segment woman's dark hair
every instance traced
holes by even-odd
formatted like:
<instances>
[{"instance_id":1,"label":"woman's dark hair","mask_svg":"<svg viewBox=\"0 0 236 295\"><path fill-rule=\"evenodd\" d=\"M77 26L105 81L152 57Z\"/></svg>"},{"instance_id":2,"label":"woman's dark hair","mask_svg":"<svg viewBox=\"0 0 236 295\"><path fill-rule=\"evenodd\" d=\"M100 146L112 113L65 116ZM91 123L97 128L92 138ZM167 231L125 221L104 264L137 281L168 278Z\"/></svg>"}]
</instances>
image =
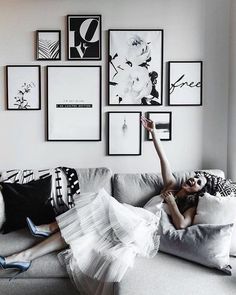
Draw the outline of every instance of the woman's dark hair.
<instances>
[{"instance_id":1,"label":"woman's dark hair","mask_svg":"<svg viewBox=\"0 0 236 295\"><path fill-rule=\"evenodd\" d=\"M195 171L195 175L198 176L203 176L205 177L207 181L206 184L200 192L198 192L198 195L201 195L207 192L212 195L217 195L215 194L220 193L221 196L226 196L231 194L232 193L236 194L236 185L232 183L233 182L229 179L225 179L221 177L214 175L204 171Z\"/></svg>"}]
</instances>

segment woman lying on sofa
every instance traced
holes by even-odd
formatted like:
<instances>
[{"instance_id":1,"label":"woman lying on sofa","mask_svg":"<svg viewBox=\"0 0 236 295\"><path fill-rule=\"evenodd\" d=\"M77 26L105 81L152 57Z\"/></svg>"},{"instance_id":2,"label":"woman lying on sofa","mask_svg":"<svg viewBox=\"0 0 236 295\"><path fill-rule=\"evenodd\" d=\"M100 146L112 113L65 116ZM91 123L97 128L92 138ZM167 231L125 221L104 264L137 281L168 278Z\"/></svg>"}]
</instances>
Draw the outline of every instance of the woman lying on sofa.
<instances>
[{"instance_id":1,"label":"woman lying on sofa","mask_svg":"<svg viewBox=\"0 0 236 295\"><path fill-rule=\"evenodd\" d=\"M4 269L17 269L19 273L28 270L33 260L49 253L70 247L58 255L66 266L70 277L81 292L88 294L95 294L95 289L101 288L99 294L111 294L110 283L120 281L128 268L132 266L134 259L137 255L145 257L153 257L157 253L159 245L159 237L157 232L160 216L160 210L156 205L157 211L149 210L150 201L145 209L122 204L117 201L103 189L98 192L75 195L75 207L57 217L55 222L50 224L37 226L28 218L27 222L31 233L37 237L46 237L43 241L30 248L7 257L0 256L0 266ZM152 121L142 117L142 123L145 129L151 133L154 145L161 164L161 172L164 185L161 196L167 204L174 224L177 230L191 225L195 214L199 194L206 191L214 195L218 190L223 196L226 190L236 190L231 182L204 172L197 172L194 177L190 178L178 189L176 180L172 174L169 163L155 129Z\"/></svg>"}]
</instances>

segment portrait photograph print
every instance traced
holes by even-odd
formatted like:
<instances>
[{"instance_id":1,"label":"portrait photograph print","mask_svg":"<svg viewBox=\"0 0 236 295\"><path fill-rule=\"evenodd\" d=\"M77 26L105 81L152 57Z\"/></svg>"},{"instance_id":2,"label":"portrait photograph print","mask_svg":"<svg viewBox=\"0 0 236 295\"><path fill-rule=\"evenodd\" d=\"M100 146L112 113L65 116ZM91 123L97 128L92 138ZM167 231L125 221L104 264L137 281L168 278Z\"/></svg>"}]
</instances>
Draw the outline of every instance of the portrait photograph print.
<instances>
[{"instance_id":1,"label":"portrait photograph print","mask_svg":"<svg viewBox=\"0 0 236 295\"><path fill-rule=\"evenodd\" d=\"M169 61L168 64L168 74L169 72L168 79L168 104L175 106L198 106L202 105L202 61Z\"/></svg>"},{"instance_id":2,"label":"portrait photograph print","mask_svg":"<svg viewBox=\"0 0 236 295\"><path fill-rule=\"evenodd\" d=\"M121 155L127 155L132 156L141 155L141 112L108 112L108 155L118 156Z\"/></svg>"},{"instance_id":3,"label":"portrait photograph print","mask_svg":"<svg viewBox=\"0 0 236 295\"><path fill-rule=\"evenodd\" d=\"M68 60L101 60L101 15L67 15L67 56Z\"/></svg>"},{"instance_id":4,"label":"portrait photograph print","mask_svg":"<svg viewBox=\"0 0 236 295\"><path fill-rule=\"evenodd\" d=\"M61 60L61 31L59 30L50 30L52 31L46 30L37 30L36 33L36 59L39 60Z\"/></svg>"},{"instance_id":5,"label":"portrait photograph print","mask_svg":"<svg viewBox=\"0 0 236 295\"><path fill-rule=\"evenodd\" d=\"M170 141L172 138L172 113L170 112L147 112L147 118L153 121L154 123L154 128L155 128L158 135L158 138L163 141ZM150 132L147 133L148 140L150 140L151 142L152 138Z\"/></svg>"},{"instance_id":6,"label":"portrait photograph print","mask_svg":"<svg viewBox=\"0 0 236 295\"><path fill-rule=\"evenodd\" d=\"M7 110L37 110L41 109L41 74L40 76L41 71L40 66L22 65L7 65L6 68L7 97Z\"/></svg>"},{"instance_id":7,"label":"portrait photograph print","mask_svg":"<svg viewBox=\"0 0 236 295\"><path fill-rule=\"evenodd\" d=\"M109 98L108 105L153 105L157 106L162 104L163 62L163 30L123 30L109 30L109 58L108 62L109 78Z\"/></svg>"},{"instance_id":8,"label":"portrait photograph print","mask_svg":"<svg viewBox=\"0 0 236 295\"><path fill-rule=\"evenodd\" d=\"M47 97L48 114L47 115L47 141L101 141L101 66L47 66L47 78L48 82Z\"/></svg>"}]
</instances>

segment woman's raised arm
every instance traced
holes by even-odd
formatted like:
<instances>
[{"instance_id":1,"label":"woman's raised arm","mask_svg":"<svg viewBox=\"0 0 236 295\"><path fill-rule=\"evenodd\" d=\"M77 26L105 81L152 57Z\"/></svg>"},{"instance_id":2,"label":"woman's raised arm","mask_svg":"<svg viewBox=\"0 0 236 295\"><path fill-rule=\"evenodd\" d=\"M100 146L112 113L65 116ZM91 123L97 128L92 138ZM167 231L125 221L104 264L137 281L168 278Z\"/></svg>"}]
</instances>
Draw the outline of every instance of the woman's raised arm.
<instances>
[{"instance_id":1,"label":"woman's raised arm","mask_svg":"<svg viewBox=\"0 0 236 295\"><path fill-rule=\"evenodd\" d=\"M161 172L164 184L164 190L171 187L175 186L176 182L176 180L173 175L171 170L170 165L160 140L156 134L153 121L146 118L142 116L141 119L142 124L146 130L150 132L153 140L153 143L159 158L161 166Z\"/></svg>"}]
</instances>

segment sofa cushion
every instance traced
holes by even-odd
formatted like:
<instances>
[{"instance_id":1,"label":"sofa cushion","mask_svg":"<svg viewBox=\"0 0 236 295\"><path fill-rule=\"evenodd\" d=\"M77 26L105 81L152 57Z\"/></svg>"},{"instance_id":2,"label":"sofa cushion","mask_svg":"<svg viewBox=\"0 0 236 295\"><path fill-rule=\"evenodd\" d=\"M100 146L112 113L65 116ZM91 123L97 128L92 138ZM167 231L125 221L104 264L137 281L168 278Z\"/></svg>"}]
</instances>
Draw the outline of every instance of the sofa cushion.
<instances>
[{"instance_id":1,"label":"sofa cushion","mask_svg":"<svg viewBox=\"0 0 236 295\"><path fill-rule=\"evenodd\" d=\"M110 195L112 192L112 173L110 169L101 167L102 168L84 168L76 169L77 175L78 173L78 178L79 180L81 193L93 192L97 192L99 189L104 188Z\"/></svg>"},{"instance_id":2,"label":"sofa cushion","mask_svg":"<svg viewBox=\"0 0 236 295\"><path fill-rule=\"evenodd\" d=\"M219 271L201 266L168 254L158 253L153 259L137 258L133 268L127 272L123 280L115 285L115 295L174 295L178 294L185 295L204 295L208 294L221 295L234 295L235 293L236 272L235 271L231 277L219 274ZM232 258L230 262L233 268L236 268L236 259Z\"/></svg>"},{"instance_id":3,"label":"sofa cushion","mask_svg":"<svg viewBox=\"0 0 236 295\"><path fill-rule=\"evenodd\" d=\"M184 229L176 230L174 226L171 222L168 215L162 210L159 231L160 237L160 250L167 253L213 268L217 268L227 274L231 275L231 267L229 264L229 253L233 228L233 224L224 225L202 224L190 226Z\"/></svg>"},{"instance_id":4,"label":"sofa cushion","mask_svg":"<svg viewBox=\"0 0 236 295\"><path fill-rule=\"evenodd\" d=\"M33 262L29 270L21 275L19 277L67 277L67 273L65 269L61 265L57 257L57 253L51 253L33 261ZM27 229L23 229L4 235L0 234L0 251L1 255L5 256L24 250L43 240L36 238L32 236ZM11 269L8 271L0 270L0 278L5 277L10 277L12 273Z\"/></svg>"},{"instance_id":5,"label":"sofa cushion","mask_svg":"<svg viewBox=\"0 0 236 295\"><path fill-rule=\"evenodd\" d=\"M114 174L113 183L114 189L113 194L116 199L123 203L127 203L136 206L144 206L150 198L160 193L163 186L163 182L160 174L149 173L137 174L126 174L121 173L117 174ZM172 173L176 179L179 186L190 177L194 175L194 171L184 172L180 172ZM218 176L224 177L223 171L219 170L203 170Z\"/></svg>"}]
</instances>

